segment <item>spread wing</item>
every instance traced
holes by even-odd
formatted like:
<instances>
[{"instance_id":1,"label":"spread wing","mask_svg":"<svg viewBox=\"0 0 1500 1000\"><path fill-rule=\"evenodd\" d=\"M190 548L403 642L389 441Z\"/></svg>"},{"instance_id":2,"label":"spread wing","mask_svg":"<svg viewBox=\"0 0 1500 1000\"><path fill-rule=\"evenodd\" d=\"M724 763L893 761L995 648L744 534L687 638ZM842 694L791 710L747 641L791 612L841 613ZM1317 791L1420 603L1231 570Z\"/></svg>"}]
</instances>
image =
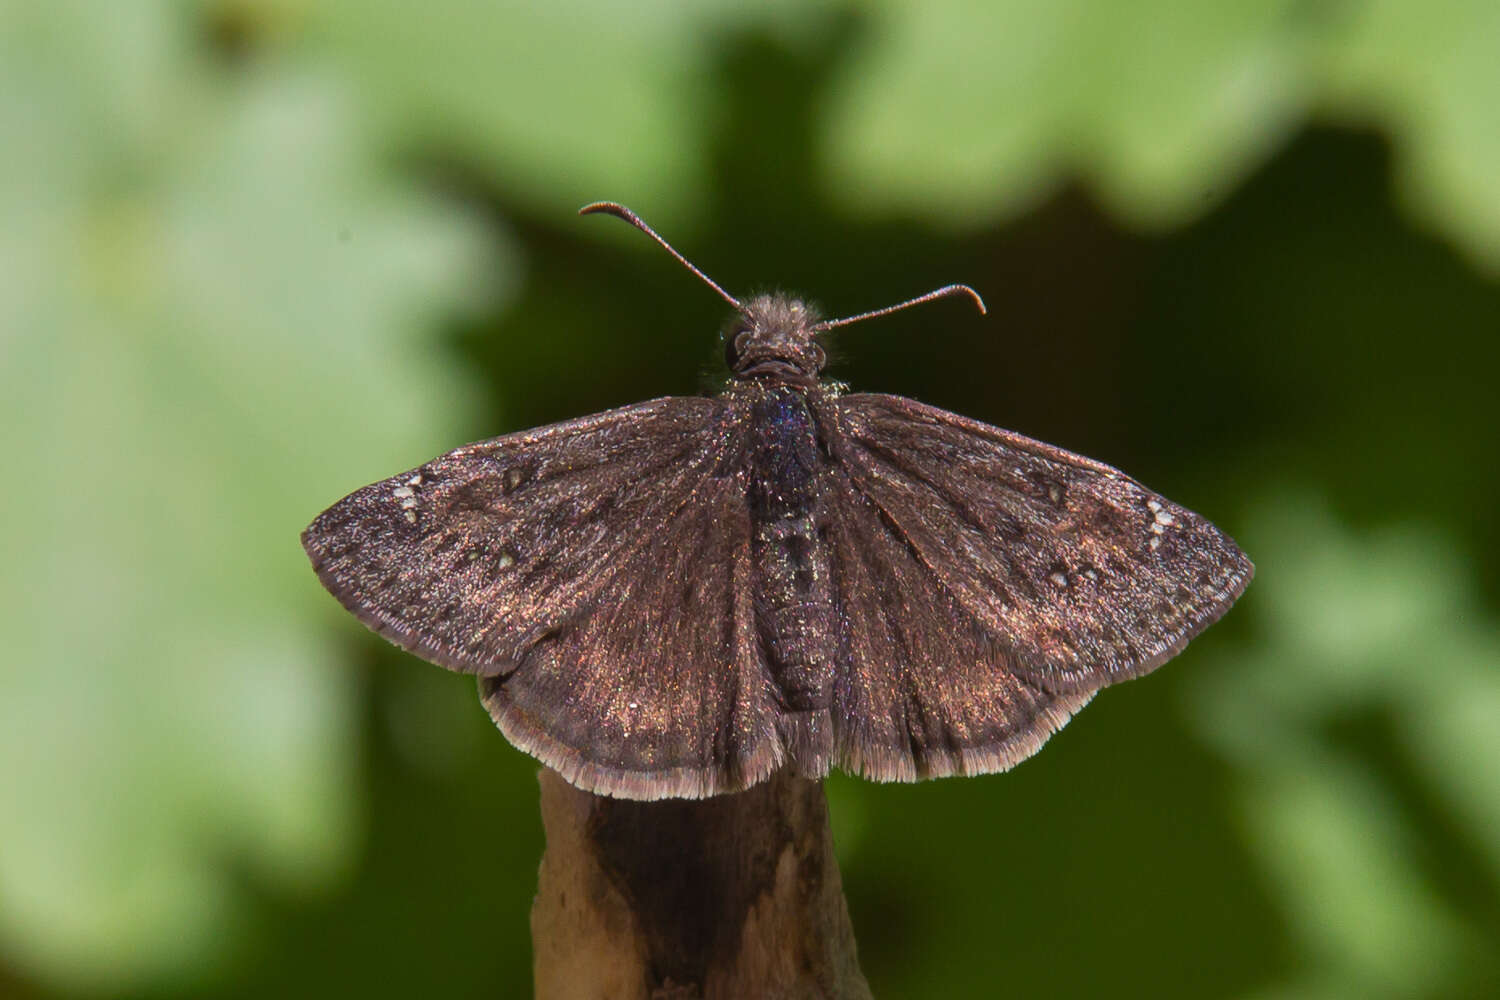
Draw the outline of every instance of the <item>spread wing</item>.
<instances>
[{"instance_id":1,"label":"spread wing","mask_svg":"<svg viewBox=\"0 0 1500 1000\"><path fill-rule=\"evenodd\" d=\"M845 625L845 670L838 693L839 748L847 768L886 779L1001 770L1028 756L1101 686L1153 670L1224 613L1248 584L1254 567L1229 537L1205 520L1098 462L904 398L870 393L832 398L818 408L835 461L828 474L834 571Z\"/></svg>"},{"instance_id":2,"label":"spread wing","mask_svg":"<svg viewBox=\"0 0 1500 1000\"><path fill-rule=\"evenodd\" d=\"M781 762L768 677L755 640L748 577L749 529L743 486L735 477L736 424L726 403L712 399L666 398L462 447L409 472L358 490L320 515L304 533L304 545L325 587L366 624L397 644L447 668L480 675L481 696L507 738L586 790L632 798L707 795L749 786Z\"/></svg>"}]
</instances>

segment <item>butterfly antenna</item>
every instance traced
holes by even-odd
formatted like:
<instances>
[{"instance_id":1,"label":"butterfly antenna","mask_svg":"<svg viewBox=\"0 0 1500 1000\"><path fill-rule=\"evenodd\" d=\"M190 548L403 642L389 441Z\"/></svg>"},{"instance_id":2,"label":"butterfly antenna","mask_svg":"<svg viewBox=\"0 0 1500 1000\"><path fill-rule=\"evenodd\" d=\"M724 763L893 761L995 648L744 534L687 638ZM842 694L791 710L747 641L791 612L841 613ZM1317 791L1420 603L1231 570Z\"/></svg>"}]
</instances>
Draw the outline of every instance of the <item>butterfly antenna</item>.
<instances>
[{"instance_id":1,"label":"butterfly antenna","mask_svg":"<svg viewBox=\"0 0 1500 1000\"><path fill-rule=\"evenodd\" d=\"M816 331L822 331L893 313L920 304L955 295L967 295L975 304L982 315L987 313L986 307L978 292L966 285L954 284L942 287L912 299L893 305L871 311L834 320L820 322L811 328Z\"/></svg>"},{"instance_id":2,"label":"butterfly antenna","mask_svg":"<svg viewBox=\"0 0 1500 1000\"><path fill-rule=\"evenodd\" d=\"M580 215L603 213L615 216L629 223L648 235L689 270L716 292L739 312L744 313L744 308L739 301L728 293L694 264L688 260L630 209L620 204L611 202L596 202L582 207L579 211Z\"/></svg>"}]
</instances>

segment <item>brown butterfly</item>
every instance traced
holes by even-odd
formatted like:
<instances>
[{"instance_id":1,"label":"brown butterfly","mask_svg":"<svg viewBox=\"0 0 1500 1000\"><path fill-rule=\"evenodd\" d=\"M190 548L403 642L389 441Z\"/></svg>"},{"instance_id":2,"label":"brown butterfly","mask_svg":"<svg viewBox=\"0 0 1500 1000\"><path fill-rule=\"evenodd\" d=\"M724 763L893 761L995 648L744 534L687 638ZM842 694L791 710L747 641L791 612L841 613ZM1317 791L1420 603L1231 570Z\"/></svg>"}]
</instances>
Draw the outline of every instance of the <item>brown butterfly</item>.
<instances>
[{"instance_id":1,"label":"brown butterfly","mask_svg":"<svg viewBox=\"0 0 1500 1000\"><path fill-rule=\"evenodd\" d=\"M468 445L351 494L320 515L303 534L303 544L325 587L364 623L407 650L450 669L478 675L482 699L506 737L582 789L625 798L701 797L746 789L783 766L819 778L833 766L882 781L1001 771L1029 756L1102 686L1154 670L1227 610L1249 583L1254 567L1226 533L1105 464L902 397L855 393L819 379L826 358L818 337L831 328L944 296L976 292L956 284L886 309L833 321L820 321L802 301L780 296L733 299L624 206L598 202L581 210L614 214L646 232L728 301L739 315L724 344L731 378L718 397L660 399Z\"/></svg>"}]
</instances>

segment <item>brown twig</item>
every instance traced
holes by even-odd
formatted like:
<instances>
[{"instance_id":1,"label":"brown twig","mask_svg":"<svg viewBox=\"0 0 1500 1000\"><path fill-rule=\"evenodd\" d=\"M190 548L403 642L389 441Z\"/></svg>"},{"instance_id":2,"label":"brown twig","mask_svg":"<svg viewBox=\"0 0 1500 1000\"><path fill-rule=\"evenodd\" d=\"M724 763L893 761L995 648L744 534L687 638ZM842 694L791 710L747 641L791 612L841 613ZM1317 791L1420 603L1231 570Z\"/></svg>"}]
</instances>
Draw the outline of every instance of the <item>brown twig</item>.
<instances>
[{"instance_id":1,"label":"brown twig","mask_svg":"<svg viewBox=\"0 0 1500 1000\"><path fill-rule=\"evenodd\" d=\"M832 1000L869 1000L842 891L821 783L782 773L743 793L695 801L640 802L600 797L576 789L545 768L540 777L542 814L547 841L532 918L536 996L542 1000L737 1000L741 998L828 998Z\"/></svg>"}]
</instances>

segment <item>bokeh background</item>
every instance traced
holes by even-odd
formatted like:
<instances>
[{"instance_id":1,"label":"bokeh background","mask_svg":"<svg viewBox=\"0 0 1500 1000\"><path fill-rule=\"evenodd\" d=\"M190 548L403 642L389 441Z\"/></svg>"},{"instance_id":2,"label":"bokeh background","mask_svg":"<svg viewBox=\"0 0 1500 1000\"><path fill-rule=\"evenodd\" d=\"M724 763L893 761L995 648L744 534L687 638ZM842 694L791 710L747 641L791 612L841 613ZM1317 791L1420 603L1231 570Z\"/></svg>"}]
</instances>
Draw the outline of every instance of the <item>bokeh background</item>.
<instances>
[{"instance_id":1,"label":"bokeh background","mask_svg":"<svg viewBox=\"0 0 1500 1000\"><path fill-rule=\"evenodd\" d=\"M1231 530L1258 564L1258 578L1236 610L1156 676L1104 693L1036 758L1007 775L893 788L836 777L827 785L850 906L876 996L1476 997L1500 995L1500 67L1500 7L1491 0L908 0L790 3L427 0L133 0L0 4L0 525L0 996L25 998L524 997L530 990L528 912L541 845L534 763L505 744L477 703L472 684L383 645L321 592L297 544L304 523L347 491L476 438L714 383L723 304L628 226L573 212L595 198L629 203L730 290L795 289L846 315L957 280L983 291L989 317L950 301L845 331L834 378L922 399L1110 461Z\"/></svg>"}]
</instances>

